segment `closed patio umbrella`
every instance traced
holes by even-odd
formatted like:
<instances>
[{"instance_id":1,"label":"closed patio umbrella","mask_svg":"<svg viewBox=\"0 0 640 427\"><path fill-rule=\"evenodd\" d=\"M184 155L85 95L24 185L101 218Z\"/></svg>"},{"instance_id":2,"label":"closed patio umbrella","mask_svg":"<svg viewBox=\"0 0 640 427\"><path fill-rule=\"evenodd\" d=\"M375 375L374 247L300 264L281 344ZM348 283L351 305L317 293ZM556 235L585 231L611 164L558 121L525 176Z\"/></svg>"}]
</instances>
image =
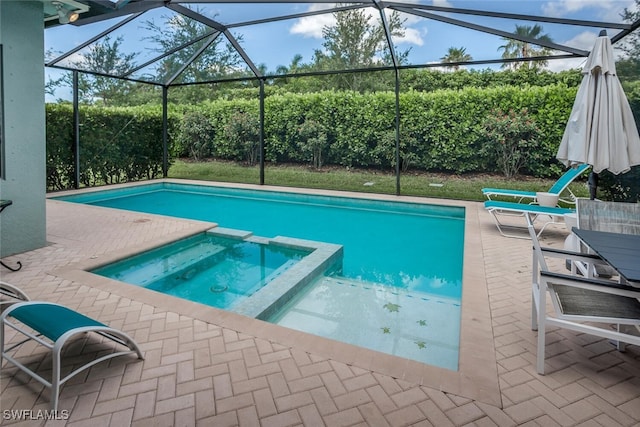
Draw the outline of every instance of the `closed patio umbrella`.
<instances>
[{"instance_id":1,"label":"closed patio umbrella","mask_svg":"<svg viewBox=\"0 0 640 427\"><path fill-rule=\"evenodd\" d=\"M556 158L569 167L579 164L588 164L592 166L592 176L588 177L591 190L591 198L595 198L595 187L597 183L597 174L605 170L618 174L628 172L632 166L640 165L640 138L630 106L616 73L611 42L607 36L606 31L602 31L588 57L582 72L584 76L580 85Z\"/></svg>"}]
</instances>

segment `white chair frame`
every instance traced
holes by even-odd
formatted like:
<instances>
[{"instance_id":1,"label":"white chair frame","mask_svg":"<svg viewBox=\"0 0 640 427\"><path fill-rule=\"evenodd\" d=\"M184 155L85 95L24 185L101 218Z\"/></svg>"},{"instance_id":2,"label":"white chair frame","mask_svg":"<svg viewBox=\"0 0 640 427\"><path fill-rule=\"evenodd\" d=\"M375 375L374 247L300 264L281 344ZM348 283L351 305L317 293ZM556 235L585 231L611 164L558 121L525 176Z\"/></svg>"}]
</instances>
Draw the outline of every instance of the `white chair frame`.
<instances>
[{"instance_id":1,"label":"white chair frame","mask_svg":"<svg viewBox=\"0 0 640 427\"><path fill-rule=\"evenodd\" d=\"M621 343L628 343L640 346L640 336L630 333L638 330L640 326L640 315L636 318L628 318L571 314L563 314L563 307L558 295L555 291L557 286L567 286L578 289L598 292L604 295L615 295L622 298L634 298L640 308L640 288L618 283L613 281L598 280L593 278L557 273L549 271L545 257L552 257L566 259L583 263L588 266L606 263L595 255L545 248L541 247L534 228L532 219L527 215L529 232L533 242L532 299L531 313L532 319L532 330L538 330L537 343L536 369L539 374L545 374L545 352L547 327L554 326L609 339ZM553 307L553 314L547 314L547 297L549 297ZM624 328L628 326L636 326L627 332ZM615 330L610 328L611 323L617 326ZM618 349L625 349L622 344ZM586 271L594 271L588 267Z\"/></svg>"},{"instance_id":2,"label":"white chair frame","mask_svg":"<svg viewBox=\"0 0 640 427\"><path fill-rule=\"evenodd\" d=\"M9 306L0 316L0 361L5 360L12 364L42 384L51 391L51 410L57 410L60 391L61 386L68 380L79 373L97 364L109 359L123 355L135 353L140 360L144 358L142 352L134 340L125 333L102 324L70 328L54 342L42 338L43 334L33 328L29 328L15 320L10 320L13 311L26 305L61 307L66 310L73 311L61 305L42 301L30 301L26 302L19 302ZM127 350L117 350L82 365L65 376L61 378L61 355L63 347L69 339L79 334L84 334L94 332L112 341L127 347ZM8 353L30 340L34 340L51 351L52 363L52 376L50 381L35 372ZM4 331L6 326L13 329L26 337L21 341L6 348L5 340L6 335ZM92 319L80 314L91 323Z\"/></svg>"}]
</instances>

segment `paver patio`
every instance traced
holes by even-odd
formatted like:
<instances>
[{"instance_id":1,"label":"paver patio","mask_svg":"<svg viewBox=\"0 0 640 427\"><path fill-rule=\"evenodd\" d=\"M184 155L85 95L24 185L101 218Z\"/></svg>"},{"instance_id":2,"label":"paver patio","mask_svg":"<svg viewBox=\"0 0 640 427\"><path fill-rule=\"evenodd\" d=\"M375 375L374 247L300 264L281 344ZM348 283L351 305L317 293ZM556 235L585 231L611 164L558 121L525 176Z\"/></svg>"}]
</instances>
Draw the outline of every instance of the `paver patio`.
<instances>
[{"instance_id":1,"label":"paver patio","mask_svg":"<svg viewBox=\"0 0 640 427\"><path fill-rule=\"evenodd\" d=\"M466 206L465 262L460 372L454 372L332 341L104 279L82 270L88 265L100 263L210 228L212 224L47 200L48 246L3 259L8 265L20 260L25 266L16 274L3 269L1 279L23 288L32 298L58 302L125 331L136 339L145 353L145 361L122 357L94 367L69 381L62 389L59 408L66 420L48 421L47 425L90 426L236 426L346 426L359 425L402 426L408 425L441 426L583 425L624 426L640 425L640 349L631 345L621 354L605 340L560 329L552 330L547 337L547 376L538 376L535 371L536 333L530 329L531 242L501 237L481 203L418 199L434 203ZM49 408L48 391L13 367L4 367L0 378L2 425L42 425L45 420L16 420L16 414L34 418ZM76 340L66 353L68 364L106 348L94 340ZM547 228L542 243L561 248L567 231L560 225ZM47 372L49 360L39 348L27 347L20 355Z\"/></svg>"}]
</instances>

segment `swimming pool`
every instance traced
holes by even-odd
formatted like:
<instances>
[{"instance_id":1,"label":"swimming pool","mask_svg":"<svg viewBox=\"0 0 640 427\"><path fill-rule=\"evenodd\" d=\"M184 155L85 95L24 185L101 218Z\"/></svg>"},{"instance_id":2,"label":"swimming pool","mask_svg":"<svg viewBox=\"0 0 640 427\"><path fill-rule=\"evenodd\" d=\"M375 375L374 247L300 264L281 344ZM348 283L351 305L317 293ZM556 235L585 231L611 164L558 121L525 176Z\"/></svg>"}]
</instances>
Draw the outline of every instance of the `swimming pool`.
<instances>
[{"instance_id":1,"label":"swimming pool","mask_svg":"<svg viewBox=\"0 0 640 427\"><path fill-rule=\"evenodd\" d=\"M165 182L127 188L64 196L57 199L100 206L214 222L226 228L246 230L261 236L285 236L343 245L342 270L335 277L320 277L294 299L274 306L268 313L256 317L286 326L455 370L457 366L464 238L464 208L444 206L255 190L249 190ZM360 326L352 322L355 317L361 320Z\"/></svg>"},{"instance_id":2,"label":"swimming pool","mask_svg":"<svg viewBox=\"0 0 640 427\"><path fill-rule=\"evenodd\" d=\"M283 236L339 244L345 248L342 276L455 298L461 296L464 235L464 208L455 207L296 194L291 193L225 188L211 186L170 183L159 183L114 190L107 190L60 197L54 199L100 206L214 222L223 227L250 231L255 235L268 237Z\"/></svg>"}]
</instances>

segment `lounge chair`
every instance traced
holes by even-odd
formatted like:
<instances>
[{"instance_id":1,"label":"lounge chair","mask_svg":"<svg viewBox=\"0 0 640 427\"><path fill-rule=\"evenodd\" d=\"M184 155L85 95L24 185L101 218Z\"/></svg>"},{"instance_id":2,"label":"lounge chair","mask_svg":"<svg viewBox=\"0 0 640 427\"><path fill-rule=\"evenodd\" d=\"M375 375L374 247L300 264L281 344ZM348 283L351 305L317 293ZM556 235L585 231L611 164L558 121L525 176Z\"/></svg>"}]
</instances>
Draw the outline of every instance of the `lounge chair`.
<instances>
[{"instance_id":1,"label":"lounge chair","mask_svg":"<svg viewBox=\"0 0 640 427\"><path fill-rule=\"evenodd\" d=\"M575 213L575 209L566 208L542 206L534 204L518 203L489 200L484 202L484 207L491 215L500 233L505 237L526 238L530 237L526 234L508 234L504 232L503 228L511 228L520 229L526 232L526 223L521 226L510 224L505 224L499 220L498 215L505 214L512 216L520 216L533 215L534 220L542 216L550 217L550 220L545 222L537 235L540 236L548 224L558 223L557 218L564 217L565 214Z\"/></svg>"},{"instance_id":2,"label":"lounge chair","mask_svg":"<svg viewBox=\"0 0 640 427\"><path fill-rule=\"evenodd\" d=\"M544 374L546 335L547 327L558 327L605 338L621 343L640 345L640 337L636 334L640 329L640 288L626 285L615 282L553 272L549 270L546 258L553 257L572 260L588 264L604 263L598 256L575 252L540 247L531 217L527 215L528 228L533 244L532 293L532 329L538 331L536 369L539 374ZM547 296L549 296L553 307L553 313L547 313ZM617 325L616 330L610 328L611 324Z\"/></svg>"},{"instance_id":3,"label":"lounge chair","mask_svg":"<svg viewBox=\"0 0 640 427\"><path fill-rule=\"evenodd\" d=\"M2 305L11 304L21 301L27 301L30 299L27 294L18 288L10 284L0 280L0 308Z\"/></svg>"},{"instance_id":4,"label":"lounge chair","mask_svg":"<svg viewBox=\"0 0 640 427\"><path fill-rule=\"evenodd\" d=\"M580 165L576 167L568 169L546 192L558 196L560 201L562 201L567 204L575 204L576 197L568 188L569 184L575 180L579 176L583 174L589 167L589 165ZM535 203L537 200L537 193L535 192L507 189L487 188L483 188L482 193L490 200L498 196L510 197L515 198L517 203ZM569 193L569 198L560 198L560 196L566 189Z\"/></svg>"},{"instance_id":5,"label":"lounge chair","mask_svg":"<svg viewBox=\"0 0 640 427\"><path fill-rule=\"evenodd\" d=\"M52 391L50 401L52 410L57 410L60 387L70 378L100 362L122 355L136 353L139 359L143 359L143 354L134 340L124 333L68 308L55 303L36 301L18 302L6 308L0 316L0 347L1 361L6 360L20 369ZM72 338L80 334L85 334L90 332L98 334L120 345L126 346L127 350L116 349L109 353L86 363L61 378L61 360L63 347ZM14 358L9 352L21 346L32 339L38 343L51 350L52 368L51 381L47 380ZM5 327L13 329L27 338L5 349Z\"/></svg>"}]
</instances>

